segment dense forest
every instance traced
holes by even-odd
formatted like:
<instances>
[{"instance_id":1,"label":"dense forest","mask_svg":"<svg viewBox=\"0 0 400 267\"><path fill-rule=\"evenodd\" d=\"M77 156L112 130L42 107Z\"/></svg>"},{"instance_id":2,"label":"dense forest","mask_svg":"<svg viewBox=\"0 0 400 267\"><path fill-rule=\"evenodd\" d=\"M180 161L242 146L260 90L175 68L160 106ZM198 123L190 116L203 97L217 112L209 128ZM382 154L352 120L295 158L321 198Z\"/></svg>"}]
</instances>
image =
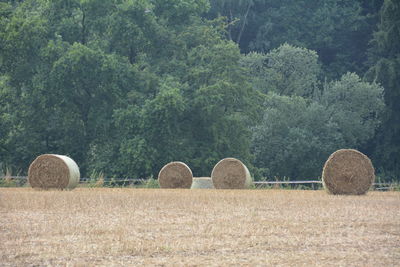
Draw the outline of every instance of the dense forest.
<instances>
[{"instance_id":1,"label":"dense forest","mask_svg":"<svg viewBox=\"0 0 400 267\"><path fill-rule=\"evenodd\" d=\"M355 148L368 155L372 160L378 175L384 180L400 180L400 2L396 0L310 0L304 1L274 0L46 0L4 1L0 0L0 170L11 169L13 173L26 174L28 166L36 156L46 153L66 154L76 160L84 177L101 172L108 177L129 177L142 178L155 177L162 166L171 161L185 161L192 169L195 176L209 176L214 164L224 157L237 157L247 164L256 179L282 177L294 180L319 178L326 157L339 148Z\"/></svg>"}]
</instances>

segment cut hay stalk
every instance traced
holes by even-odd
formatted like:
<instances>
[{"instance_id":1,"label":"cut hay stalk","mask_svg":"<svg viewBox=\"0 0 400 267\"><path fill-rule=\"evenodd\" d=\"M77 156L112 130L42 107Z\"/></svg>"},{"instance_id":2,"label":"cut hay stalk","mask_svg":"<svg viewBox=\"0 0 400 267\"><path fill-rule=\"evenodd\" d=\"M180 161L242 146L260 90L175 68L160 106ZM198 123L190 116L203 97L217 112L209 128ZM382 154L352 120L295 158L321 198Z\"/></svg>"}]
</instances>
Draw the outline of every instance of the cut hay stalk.
<instances>
[{"instance_id":1,"label":"cut hay stalk","mask_svg":"<svg viewBox=\"0 0 400 267\"><path fill-rule=\"evenodd\" d=\"M364 194L369 190L375 179L374 168L369 158L359 151L352 149L341 149L331 154L324 166L322 174L322 179L323 185L326 191L331 194L340 194L359 195Z\"/></svg>"},{"instance_id":2,"label":"cut hay stalk","mask_svg":"<svg viewBox=\"0 0 400 267\"><path fill-rule=\"evenodd\" d=\"M240 160L233 158L225 158L218 162L215 166L212 171L211 177L215 188L220 189L242 189L249 188L253 183L251 176L247 168Z\"/></svg>"},{"instance_id":3,"label":"cut hay stalk","mask_svg":"<svg viewBox=\"0 0 400 267\"><path fill-rule=\"evenodd\" d=\"M193 179L193 183L192 181L191 189L213 189L215 188L212 181L211 177L196 177L194 178Z\"/></svg>"},{"instance_id":4,"label":"cut hay stalk","mask_svg":"<svg viewBox=\"0 0 400 267\"><path fill-rule=\"evenodd\" d=\"M191 169L183 162L170 162L161 169L159 173L158 178L159 184L161 188L190 188L192 184L193 177Z\"/></svg>"},{"instance_id":5,"label":"cut hay stalk","mask_svg":"<svg viewBox=\"0 0 400 267\"><path fill-rule=\"evenodd\" d=\"M73 189L78 185L80 177L79 167L72 159L66 156L53 154L45 154L37 157L31 164L28 171L28 181L32 188L41 189Z\"/></svg>"}]
</instances>

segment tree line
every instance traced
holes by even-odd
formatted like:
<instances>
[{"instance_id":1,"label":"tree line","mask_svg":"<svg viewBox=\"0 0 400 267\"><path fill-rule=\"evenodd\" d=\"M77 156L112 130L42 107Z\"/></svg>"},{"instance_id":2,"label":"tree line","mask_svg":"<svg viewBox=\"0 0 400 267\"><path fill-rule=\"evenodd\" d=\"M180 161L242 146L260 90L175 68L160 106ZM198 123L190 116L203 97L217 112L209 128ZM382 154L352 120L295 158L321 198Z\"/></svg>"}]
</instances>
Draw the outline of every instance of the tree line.
<instances>
[{"instance_id":1,"label":"tree line","mask_svg":"<svg viewBox=\"0 0 400 267\"><path fill-rule=\"evenodd\" d=\"M385 179L398 179L400 171L400 95L399 73L400 65L400 4L395 0L355 1L329 0L295 1L261 0L39 0L11 1L0 1L0 169L8 168L26 174L28 166L38 154L53 153L69 155L79 164L83 176L101 172L108 177L130 177L145 178L156 176L162 166L171 161L185 161L192 169L195 176L208 176L215 163L223 157L237 157L247 164L256 178L288 177L292 179L314 179L320 175L323 164L330 154L339 148L356 148L371 157L378 174Z\"/></svg>"}]
</instances>

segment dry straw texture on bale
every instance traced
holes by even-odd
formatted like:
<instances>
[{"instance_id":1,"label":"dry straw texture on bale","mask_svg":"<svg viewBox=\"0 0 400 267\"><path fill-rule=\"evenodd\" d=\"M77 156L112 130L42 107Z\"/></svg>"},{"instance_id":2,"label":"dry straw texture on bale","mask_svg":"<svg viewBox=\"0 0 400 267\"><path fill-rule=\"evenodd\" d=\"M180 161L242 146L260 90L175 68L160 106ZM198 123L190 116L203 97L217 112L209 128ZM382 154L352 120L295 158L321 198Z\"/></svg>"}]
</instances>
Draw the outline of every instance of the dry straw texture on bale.
<instances>
[{"instance_id":1,"label":"dry straw texture on bale","mask_svg":"<svg viewBox=\"0 0 400 267\"><path fill-rule=\"evenodd\" d=\"M247 168L240 160L233 158L225 158L218 162L215 166L212 171L211 177L215 188L220 189L240 189L249 188L252 184L252 179L250 174Z\"/></svg>"},{"instance_id":2,"label":"dry straw texture on bale","mask_svg":"<svg viewBox=\"0 0 400 267\"><path fill-rule=\"evenodd\" d=\"M214 186L211 177L196 177L194 178L193 179L193 183L192 181L191 189L214 189Z\"/></svg>"},{"instance_id":3,"label":"dry straw texture on bale","mask_svg":"<svg viewBox=\"0 0 400 267\"><path fill-rule=\"evenodd\" d=\"M323 169L322 176L323 185L327 192L333 194L346 194L359 195L364 194L368 191L375 179L374 168L369 158L359 151L351 149L342 149L333 153L326 162Z\"/></svg>"},{"instance_id":4,"label":"dry straw texture on bale","mask_svg":"<svg viewBox=\"0 0 400 267\"><path fill-rule=\"evenodd\" d=\"M80 177L79 167L72 159L66 156L53 154L45 154L37 157L31 164L28 171L28 181L32 188L41 189L73 189L78 185Z\"/></svg>"},{"instance_id":5,"label":"dry straw texture on bale","mask_svg":"<svg viewBox=\"0 0 400 267\"><path fill-rule=\"evenodd\" d=\"M159 184L161 188L190 188L192 184L193 177L191 169L183 162L170 162L161 169L159 173L158 178Z\"/></svg>"}]
</instances>

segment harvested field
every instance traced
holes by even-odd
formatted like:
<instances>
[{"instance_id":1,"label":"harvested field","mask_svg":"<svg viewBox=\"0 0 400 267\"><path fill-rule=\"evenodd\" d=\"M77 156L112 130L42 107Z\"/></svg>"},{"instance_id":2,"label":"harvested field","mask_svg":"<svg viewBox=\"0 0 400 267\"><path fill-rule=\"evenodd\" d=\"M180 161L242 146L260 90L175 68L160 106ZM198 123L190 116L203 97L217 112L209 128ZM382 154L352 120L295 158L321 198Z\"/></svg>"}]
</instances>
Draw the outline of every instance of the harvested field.
<instances>
[{"instance_id":1,"label":"harvested field","mask_svg":"<svg viewBox=\"0 0 400 267\"><path fill-rule=\"evenodd\" d=\"M345 196L329 195L322 191L268 190L208 190L142 189L89 189L79 188L73 191L38 191L26 188L0 188L0 266L40 266L47 265L90 266L177 265L194 266L259 265L308 266L398 266L400 259L400 192L373 192L360 196Z\"/></svg>"}]
</instances>

